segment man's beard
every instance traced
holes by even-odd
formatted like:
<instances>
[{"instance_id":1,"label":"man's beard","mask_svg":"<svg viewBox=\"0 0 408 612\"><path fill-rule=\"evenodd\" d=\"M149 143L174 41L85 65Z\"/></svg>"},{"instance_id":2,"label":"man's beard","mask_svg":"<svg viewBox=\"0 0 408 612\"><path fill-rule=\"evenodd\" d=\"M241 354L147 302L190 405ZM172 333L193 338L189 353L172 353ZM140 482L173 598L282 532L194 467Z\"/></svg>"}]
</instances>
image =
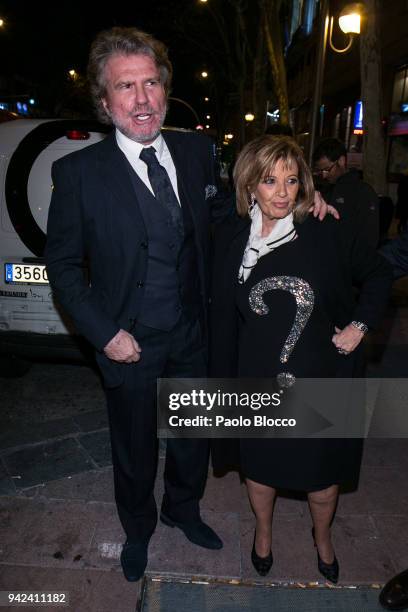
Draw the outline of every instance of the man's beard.
<instances>
[{"instance_id":1,"label":"man's beard","mask_svg":"<svg viewBox=\"0 0 408 612\"><path fill-rule=\"evenodd\" d=\"M159 117L159 121L150 131L146 132L144 130L143 125L138 126L133 128L118 119L114 115L110 118L117 129L130 139L141 144L148 142L152 142L159 134L164 123L167 112L167 103L161 113L159 113L150 107L148 107L133 109L129 116L130 119L136 114L148 113Z\"/></svg>"}]
</instances>

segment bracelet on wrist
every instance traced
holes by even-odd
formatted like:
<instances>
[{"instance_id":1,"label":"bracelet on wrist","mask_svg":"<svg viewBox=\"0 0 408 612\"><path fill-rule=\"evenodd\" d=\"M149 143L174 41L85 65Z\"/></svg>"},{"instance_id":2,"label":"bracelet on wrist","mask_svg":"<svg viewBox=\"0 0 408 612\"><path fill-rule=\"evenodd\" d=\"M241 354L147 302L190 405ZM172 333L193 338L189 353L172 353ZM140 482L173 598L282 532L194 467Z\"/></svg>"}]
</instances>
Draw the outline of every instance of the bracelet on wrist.
<instances>
[{"instance_id":1,"label":"bracelet on wrist","mask_svg":"<svg viewBox=\"0 0 408 612\"><path fill-rule=\"evenodd\" d=\"M368 327L365 323L357 321L352 321L351 324L352 325L356 328L360 330L363 334L366 334L368 331Z\"/></svg>"}]
</instances>

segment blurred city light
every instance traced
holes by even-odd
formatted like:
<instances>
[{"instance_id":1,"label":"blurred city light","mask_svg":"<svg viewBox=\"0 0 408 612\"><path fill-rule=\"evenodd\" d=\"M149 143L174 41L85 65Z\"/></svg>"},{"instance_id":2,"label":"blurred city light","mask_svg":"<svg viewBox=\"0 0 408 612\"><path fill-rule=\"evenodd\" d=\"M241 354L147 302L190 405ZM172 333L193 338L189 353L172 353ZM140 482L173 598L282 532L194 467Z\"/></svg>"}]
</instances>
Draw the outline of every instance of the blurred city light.
<instances>
[{"instance_id":1,"label":"blurred city light","mask_svg":"<svg viewBox=\"0 0 408 612\"><path fill-rule=\"evenodd\" d=\"M255 115L254 114L249 112L245 114L245 119L247 122L251 122L255 119Z\"/></svg>"},{"instance_id":2,"label":"blurred city light","mask_svg":"<svg viewBox=\"0 0 408 612\"><path fill-rule=\"evenodd\" d=\"M206 71L202 71L201 74L201 75L203 78L207 78L208 77L208 73Z\"/></svg>"}]
</instances>

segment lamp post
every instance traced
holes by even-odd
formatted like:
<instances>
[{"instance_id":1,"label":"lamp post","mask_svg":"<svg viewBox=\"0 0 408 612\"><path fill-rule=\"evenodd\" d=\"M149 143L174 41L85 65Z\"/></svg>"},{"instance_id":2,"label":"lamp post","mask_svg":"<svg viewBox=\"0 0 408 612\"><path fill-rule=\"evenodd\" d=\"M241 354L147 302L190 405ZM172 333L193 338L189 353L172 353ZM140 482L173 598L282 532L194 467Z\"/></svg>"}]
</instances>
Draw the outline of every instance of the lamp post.
<instances>
[{"instance_id":1,"label":"lamp post","mask_svg":"<svg viewBox=\"0 0 408 612\"><path fill-rule=\"evenodd\" d=\"M323 79L327 46L327 41L329 41L330 48L337 53L345 53L351 48L353 41L355 35L360 33L361 14L363 7L361 3L354 3L346 5L340 13L339 18L339 27L349 38L347 45L342 49L335 47L332 41L332 37L334 18L330 16L328 0L322 0L321 5L321 14L318 46L318 50L316 74L312 105L312 111L309 146L309 165L311 165L313 153L315 147L317 126L321 104Z\"/></svg>"},{"instance_id":2,"label":"lamp post","mask_svg":"<svg viewBox=\"0 0 408 612\"><path fill-rule=\"evenodd\" d=\"M200 119L197 112L195 110L191 105L184 100L180 98L170 96L168 99L179 103L183 105L189 109L192 113L198 125L199 123L200 125Z\"/></svg>"}]
</instances>

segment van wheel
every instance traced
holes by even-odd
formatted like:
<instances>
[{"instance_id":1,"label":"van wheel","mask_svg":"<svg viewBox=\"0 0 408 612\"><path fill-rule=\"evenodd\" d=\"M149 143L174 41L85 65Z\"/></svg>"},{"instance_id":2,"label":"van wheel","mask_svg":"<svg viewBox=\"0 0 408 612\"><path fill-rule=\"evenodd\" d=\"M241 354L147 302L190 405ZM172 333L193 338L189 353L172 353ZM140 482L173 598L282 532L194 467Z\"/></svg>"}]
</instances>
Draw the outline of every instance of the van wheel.
<instances>
[{"instance_id":1,"label":"van wheel","mask_svg":"<svg viewBox=\"0 0 408 612\"><path fill-rule=\"evenodd\" d=\"M20 358L18 358L13 355L7 355L9 356L2 355L0 358L0 378L17 378L22 377L27 374L30 369L32 364L28 361Z\"/></svg>"}]
</instances>

